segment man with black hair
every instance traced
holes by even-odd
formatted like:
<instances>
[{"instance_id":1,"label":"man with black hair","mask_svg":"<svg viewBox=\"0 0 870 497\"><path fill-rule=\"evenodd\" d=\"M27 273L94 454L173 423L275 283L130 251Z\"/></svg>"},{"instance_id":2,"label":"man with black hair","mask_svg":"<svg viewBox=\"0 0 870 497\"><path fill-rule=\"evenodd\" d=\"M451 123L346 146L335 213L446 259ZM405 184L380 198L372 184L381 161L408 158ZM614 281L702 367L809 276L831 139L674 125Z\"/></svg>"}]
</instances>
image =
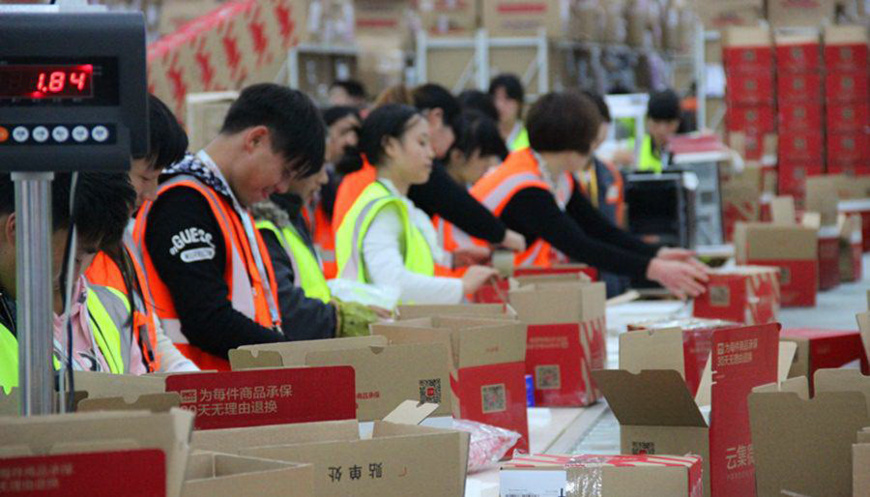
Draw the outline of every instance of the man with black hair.
<instances>
[{"instance_id":1,"label":"man with black hair","mask_svg":"<svg viewBox=\"0 0 870 497\"><path fill-rule=\"evenodd\" d=\"M76 283L72 301L68 306L73 335L73 369L125 373L137 362L137 347L128 328L124 327L122 310L126 302L104 287L86 285L81 277L82 270L101 248L119 243L136 195L124 173L80 173L77 180L72 214L70 210L72 174L57 173L52 185L52 276L53 308L55 315L55 344L65 344L67 335L60 315L64 310L62 273L70 227L74 216L77 236L73 267L67 269ZM17 227L14 184L9 174L1 173L0 178L0 384L7 393L18 384L18 349L16 323ZM67 359L67 352L55 346L55 367Z\"/></svg>"},{"instance_id":2,"label":"man with black hair","mask_svg":"<svg viewBox=\"0 0 870 497\"><path fill-rule=\"evenodd\" d=\"M249 210L250 205L266 200L274 193L286 193L293 178L306 178L320 171L325 155L326 131L319 111L310 99L301 92L273 84L257 84L244 89L229 110L219 135L203 150L166 170L156 200L145 204L137 215L134 238L142 253L159 317L165 331L181 351L203 369L228 370L227 351L244 345L286 341L282 332L276 282L271 260Z\"/></svg>"},{"instance_id":3,"label":"man with black hair","mask_svg":"<svg viewBox=\"0 0 870 497\"><path fill-rule=\"evenodd\" d=\"M488 91L499 114L499 125L502 136L511 152L529 147L528 134L522 122L522 113L524 105L525 92L522 83L516 74L501 74L492 79Z\"/></svg>"},{"instance_id":4,"label":"man with black hair","mask_svg":"<svg viewBox=\"0 0 870 497\"><path fill-rule=\"evenodd\" d=\"M367 105L367 94L364 85L358 81L349 79L347 80L337 80L332 83L329 89L328 96L329 102L331 106L349 106L361 109Z\"/></svg>"},{"instance_id":5,"label":"man with black hair","mask_svg":"<svg viewBox=\"0 0 870 497\"><path fill-rule=\"evenodd\" d=\"M458 97L459 104L463 112L468 111L473 111L478 112L488 117L498 124L499 120L499 113L493 101L492 96L485 92L474 89L463 90Z\"/></svg>"},{"instance_id":6,"label":"man with black hair","mask_svg":"<svg viewBox=\"0 0 870 497\"><path fill-rule=\"evenodd\" d=\"M641 149L639 157L638 170L655 172L660 173L666 165L667 146L669 141L678 131L681 120L680 100L677 94L671 89L650 93L646 120L647 132L640 145Z\"/></svg>"},{"instance_id":7,"label":"man with black hair","mask_svg":"<svg viewBox=\"0 0 870 497\"><path fill-rule=\"evenodd\" d=\"M163 331L158 318L149 284L144 272L144 264L132 238L132 218L123 240L117 247L110 247L97 254L85 274L89 282L111 288L121 293L130 304L132 312L127 321L140 348L145 368L149 372L164 372L197 371L197 367L179 351ZM135 207L136 211L146 201L153 201L156 197L159 176L162 170L183 159L187 151L188 143L187 135L169 108L157 96L149 95L149 126L150 148L146 155L132 159L129 177L137 195Z\"/></svg>"}]
</instances>

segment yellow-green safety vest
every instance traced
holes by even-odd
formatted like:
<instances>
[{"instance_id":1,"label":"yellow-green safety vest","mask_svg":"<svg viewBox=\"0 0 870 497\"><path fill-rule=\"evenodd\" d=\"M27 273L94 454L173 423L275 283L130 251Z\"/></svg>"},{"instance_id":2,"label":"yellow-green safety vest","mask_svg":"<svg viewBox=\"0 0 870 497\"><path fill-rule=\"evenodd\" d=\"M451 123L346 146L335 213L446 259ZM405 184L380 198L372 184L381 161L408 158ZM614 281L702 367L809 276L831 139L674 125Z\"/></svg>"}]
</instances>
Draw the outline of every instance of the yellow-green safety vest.
<instances>
[{"instance_id":1,"label":"yellow-green safety vest","mask_svg":"<svg viewBox=\"0 0 870 497\"><path fill-rule=\"evenodd\" d=\"M530 144L528 132L526 128L522 127L520 131L513 141L509 144L509 148L511 152L531 147Z\"/></svg>"},{"instance_id":2,"label":"yellow-green safety vest","mask_svg":"<svg viewBox=\"0 0 870 497\"><path fill-rule=\"evenodd\" d=\"M318 299L326 303L331 302L331 294L319 260L306 243L303 238L292 223L280 229L272 221L261 220L256 222L257 228L261 230L265 229L273 233L284 249L290 259L296 280L294 284L302 288L307 298Z\"/></svg>"},{"instance_id":3,"label":"yellow-green safety vest","mask_svg":"<svg viewBox=\"0 0 870 497\"><path fill-rule=\"evenodd\" d=\"M657 173L661 173L663 169L661 158L656 156L653 149L653 141L651 135L645 135L641 145L641 151L639 157L638 170L644 172L650 171Z\"/></svg>"},{"instance_id":4,"label":"yellow-green safety vest","mask_svg":"<svg viewBox=\"0 0 870 497\"><path fill-rule=\"evenodd\" d=\"M371 283L368 279L362 258L363 240L371 224L383 208L394 204L399 212L403 227L403 235L400 243L406 269L412 272L427 276L435 276L435 266L432 251L422 233L411 221L408 207L400 197L394 195L382 184L376 181L369 185L357 199L342 221L336 235L336 254L338 265L338 273L341 278L357 281L363 283Z\"/></svg>"},{"instance_id":5,"label":"yellow-green safety vest","mask_svg":"<svg viewBox=\"0 0 870 497\"><path fill-rule=\"evenodd\" d=\"M129 304L121 292L107 287L99 286L88 286L86 305L94 338L113 374L122 374L128 370L132 333L124 333L126 318L124 312L118 311L126 308L126 315L129 315ZM8 328L0 324L0 384L7 395L18 385L19 373L19 352L17 339ZM60 369L60 364L57 358L53 358L55 370ZM131 335L128 339L123 339L127 335Z\"/></svg>"}]
</instances>

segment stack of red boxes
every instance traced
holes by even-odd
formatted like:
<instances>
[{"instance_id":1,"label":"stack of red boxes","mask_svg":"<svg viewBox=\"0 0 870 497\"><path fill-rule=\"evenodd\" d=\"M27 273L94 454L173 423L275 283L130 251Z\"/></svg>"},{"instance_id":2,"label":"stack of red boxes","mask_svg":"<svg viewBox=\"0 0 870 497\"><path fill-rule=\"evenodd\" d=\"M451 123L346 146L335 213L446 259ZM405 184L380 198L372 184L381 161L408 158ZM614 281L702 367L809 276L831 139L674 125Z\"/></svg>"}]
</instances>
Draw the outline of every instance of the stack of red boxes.
<instances>
[{"instance_id":1,"label":"stack of red boxes","mask_svg":"<svg viewBox=\"0 0 870 497\"><path fill-rule=\"evenodd\" d=\"M757 27L730 27L726 30L723 40L723 58L727 81L726 105L727 103L726 124L729 135L739 133L745 136L745 159L749 161L760 161L764 152L765 137L776 134L776 115L774 57L769 29Z\"/></svg>"},{"instance_id":2,"label":"stack of red boxes","mask_svg":"<svg viewBox=\"0 0 870 497\"><path fill-rule=\"evenodd\" d=\"M861 26L828 26L825 31L824 61L827 69L826 84L828 145L827 164L827 171L834 174L843 173L853 175L870 175L870 136L867 131L870 124L870 112L867 107L870 100L870 83L868 83L868 42L865 28Z\"/></svg>"},{"instance_id":3,"label":"stack of red boxes","mask_svg":"<svg viewBox=\"0 0 870 497\"><path fill-rule=\"evenodd\" d=\"M793 34L777 33L775 37L779 128L779 191L781 195L790 195L800 202L804 198L806 177L824 174L824 102L823 91L824 83L820 39L819 34Z\"/></svg>"}]
</instances>

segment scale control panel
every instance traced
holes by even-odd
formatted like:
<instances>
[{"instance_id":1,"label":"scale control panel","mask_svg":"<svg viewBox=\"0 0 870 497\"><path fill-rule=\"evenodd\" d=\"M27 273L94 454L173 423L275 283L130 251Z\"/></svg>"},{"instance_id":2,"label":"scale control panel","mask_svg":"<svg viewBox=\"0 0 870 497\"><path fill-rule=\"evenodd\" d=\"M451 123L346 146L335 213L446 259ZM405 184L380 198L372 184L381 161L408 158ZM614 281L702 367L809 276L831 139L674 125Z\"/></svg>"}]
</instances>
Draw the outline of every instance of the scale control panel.
<instances>
[{"instance_id":1,"label":"scale control panel","mask_svg":"<svg viewBox=\"0 0 870 497\"><path fill-rule=\"evenodd\" d=\"M0 123L0 147L55 145L75 146L80 145L114 145L117 141L116 127L113 123L91 124L80 123L70 124L59 124L55 123L37 124L11 123L13 124Z\"/></svg>"}]
</instances>

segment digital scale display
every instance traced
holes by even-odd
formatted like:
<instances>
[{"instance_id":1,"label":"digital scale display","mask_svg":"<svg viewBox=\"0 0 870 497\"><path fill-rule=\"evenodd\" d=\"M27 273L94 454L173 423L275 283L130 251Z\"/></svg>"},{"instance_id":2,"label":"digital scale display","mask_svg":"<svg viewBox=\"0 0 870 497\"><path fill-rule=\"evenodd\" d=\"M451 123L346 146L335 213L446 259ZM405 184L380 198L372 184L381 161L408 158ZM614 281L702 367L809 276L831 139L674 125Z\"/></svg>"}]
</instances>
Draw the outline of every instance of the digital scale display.
<instances>
[{"instance_id":1,"label":"digital scale display","mask_svg":"<svg viewBox=\"0 0 870 497\"><path fill-rule=\"evenodd\" d=\"M24 98L37 100L55 98L93 98L93 84L94 68L93 64L61 65L53 65L33 64L31 65L12 65L0 66L0 98Z\"/></svg>"}]
</instances>

